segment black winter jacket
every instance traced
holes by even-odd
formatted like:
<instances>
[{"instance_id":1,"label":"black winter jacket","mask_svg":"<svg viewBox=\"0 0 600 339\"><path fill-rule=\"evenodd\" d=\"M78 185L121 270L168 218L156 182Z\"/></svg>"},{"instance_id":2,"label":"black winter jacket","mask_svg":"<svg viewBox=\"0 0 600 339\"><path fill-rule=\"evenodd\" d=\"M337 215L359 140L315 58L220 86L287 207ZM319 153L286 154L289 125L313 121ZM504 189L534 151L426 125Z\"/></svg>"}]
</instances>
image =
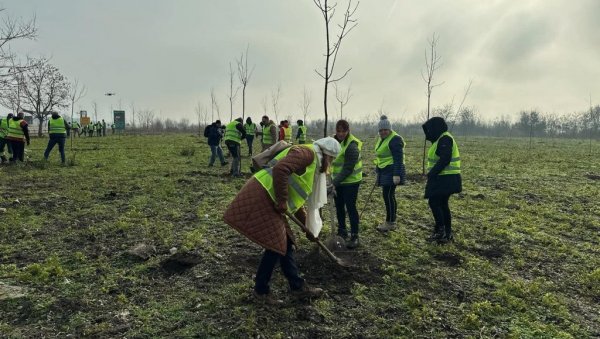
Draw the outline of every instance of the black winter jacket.
<instances>
[{"instance_id":1,"label":"black winter jacket","mask_svg":"<svg viewBox=\"0 0 600 339\"><path fill-rule=\"evenodd\" d=\"M435 117L430 119L422 126L427 140L433 143L439 139L436 154L440 158L436 164L427 174L427 182L425 190L425 198L430 198L442 196L448 196L455 193L460 193L462 190L462 179L460 174L438 175L450 162L452 157L452 151L453 143L452 138L446 136L440 137L443 133L447 131L448 127L443 118L439 117Z\"/></svg>"}]
</instances>

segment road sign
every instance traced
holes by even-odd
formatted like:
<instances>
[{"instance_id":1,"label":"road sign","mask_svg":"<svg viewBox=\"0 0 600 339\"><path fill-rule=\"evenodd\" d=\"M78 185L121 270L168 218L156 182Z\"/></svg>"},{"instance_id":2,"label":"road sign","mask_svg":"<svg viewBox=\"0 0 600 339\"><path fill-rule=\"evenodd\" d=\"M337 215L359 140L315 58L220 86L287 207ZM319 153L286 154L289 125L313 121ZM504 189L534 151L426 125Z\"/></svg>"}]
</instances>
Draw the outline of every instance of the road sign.
<instances>
[{"instance_id":1,"label":"road sign","mask_svg":"<svg viewBox=\"0 0 600 339\"><path fill-rule=\"evenodd\" d=\"M84 116L80 118L81 127L82 126L86 126L90 124L91 120L91 118L86 116Z\"/></svg>"},{"instance_id":2,"label":"road sign","mask_svg":"<svg viewBox=\"0 0 600 339\"><path fill-rule=\"evenodd\" d=\"M113 110L113 120L115 125L115 129L118 130L124 130L125 128L125 111L119 111L115 110L114 112Z\"/></svg>"}]
</instances>

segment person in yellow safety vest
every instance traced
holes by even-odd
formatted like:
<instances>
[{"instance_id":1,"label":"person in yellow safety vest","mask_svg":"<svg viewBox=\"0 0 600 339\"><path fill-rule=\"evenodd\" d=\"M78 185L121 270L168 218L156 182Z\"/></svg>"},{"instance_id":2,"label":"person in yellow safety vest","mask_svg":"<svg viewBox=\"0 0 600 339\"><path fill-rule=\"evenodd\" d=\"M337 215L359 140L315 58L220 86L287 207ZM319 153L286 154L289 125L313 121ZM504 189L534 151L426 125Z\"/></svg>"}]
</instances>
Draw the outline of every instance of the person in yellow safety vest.
<instances>
[{"instance_id":1,"label":"person in yellow safety vest","mask_svg":"<svg viewBox=\"0 0 600 339\"><path fill-rule=\"evenodd\" d=\"M65 164L65 152L64 148L66 139L69 129L67 122L57 112L53 112L51 117L48 122L48 127L49 139L48 144L44 153L45 160L48 160L50 152L57 143L58 145L62 164Z\"/></svg>"},{"instance_id":2,"label":"person in yellow safety vest","mask_svg":"<svg viewBox=\"0 0 600 339\"><path fill-rule=\"evenodd\" d=\"M451 212L449 206L449 199L451 195L462 191L461 162L458 146L453 136L449 133L447 124L443 118L439 117L433 117L426 122L422 126L426 139L432 143L427 156L427 181L425 189L425 197L428 201L435 223L434 229L432 234L427 240L434 241L441 243L445 243L453 239Z\"/></svg>"},{"instance_id":3,"label":"person in yellow safety vest","mask_svg":"<svg viewBox=\"0 0 600 339\"><path fill-rule=\"evenodd\" d=\"M395 195L396 185L405 185L406 177L404 159L404 152L405 144L403 138L392 129L392 125L385 115L382 115L378 124L379 136L375 146L376 159L374 161L377 173L377 185L382 187L383 197L386 209L386 221L377 227L377 231L386 232L396 229L397 209L397 203Z\"/></svg>"},{"instance_id":4,"label":"person in yellow safety vest","mask_svg":"<svg viewBox=\"0 0 600 339\"><path fill-rule=\"evenodd\" d=\"M93 137L93 136L95 132L95 125L94 123L90 121L91 122L87 125L88 129L88 135L89 137Z\"/></svg>"},{"instance_id":5,"label":"person in yellow safety vest","mask_svg":"<svg viewBox=\"0 0 600 339\"><path fill-rule=\"evenodd\" d=\"M8 131L6 138L11 144L11 146L13 153L12 157L9 161L14 162L18 160L22 162L24 161L25 142L30 146L30 139L28 127L28 123L24 119L24 112L20 112L15 116L9 120L9 124Z\"/></svg>"},{"instance_id":6,"label":"person in yellow safety vest","mask_svg":"<svg viewBox=\"0 0 600 339\"><path fill-rule=\"evenodd\" d=\"M261 131L256 133L261 136L261 145L262 147L261 152L265 151L266 149L270 147L277 142L277 127L273 121L269 119L269 117L265 115L262 118L260 123L262 127Z\"/></svg>"},{"instance_id":7,"label":"person in yellow safety vest","mask_svg":"<svg viewBox=\"0 0 600 339\"><path fill-rule=\"evenodd\" d=\"M283 126L284 136L283 140L291 144L293 143L292 139L293 135L293 131L288 120L284 120L283 122Z\"/></svg>"},{"instance_id":8,"label":"person in yellow safety vest","mask_svg":"<svg viewBox=\"0 0 600 339\"><path fill-rule=\"evenodd\" d=\"M307 139L307 128L304 124L303 120L297 120L298 130L297 134L296 139L299 144L305 144Z\"/></svg>"},{"instance_id":9,"label":"person in yellow safety vest","mask_svg":"<svg viewBox=\"0 0 600 339\"><path fill-rule=\"evenodd\" d=\"M98 137L102 136L102 124L99 120L96 124L97 135Z\"/></svg>"},{"instance_id":10,"label":"person in yellow safety vest","mask_svg":"<svg viewBox=\"0 0 600 339\"><path fill-rule=\"evenodd\" d=\"M72 137L80 136L79 135L80 124L76 121L72 121L71 124L71 133Z\"/></svg>"},{"instance_id":11,"label":"person in yellow safety vest","mask_svg":"<svg viewBox=\"0 0 600 339\"><path fill-rule=\"evenodd\" d=\"M345 120L339 120L336 124L336 133L334 138L341 144L341 151L332 164L332 181L338 226L337 234L341 237L347 240L348 236L345 219L347 210L350 223L350 238L346 245L347 248L352 249L359 247L359 214L356 205L360 184L362 180L362 163L361 156L362 142L350 133L350 128L349 123Z\"/></svg>"},{"instance_id":12,"label":"person in yellow safety vest","mask_svg":"<svg viewBox=\"0 0 600 339\"><path fill-rule=\"evenodd\" d=\"M9 113L6 118L0 119L0 155L1 163L4 163L8 161L8 159L5 154L4 150L6 145L8 153L12 156L12 148L10 142L6 138L9 128L9 121L15 116L11 113Z\"/></svg>"},{"instance_id":13,"label":"person in yellow safety vest","mask_svg":"<svg viewBox=\"0 0 600 339\"><path fill-rule=\"evenodd\" d=\"M248 147L248 156L252 156L253 152L253 143L256 131L256 124L251 121L253 120L249 117L247 117L246 122L244 125L244 128L246 132L246 140Z\"/></svg>"},{"instance_id":14,"label":"person in yellow safety vest","mask_svg":"<svg viewBox=\"0 0 600 339\"><path fill-rule=\"evenodd\" d=\"M321 288L310 287L300 275L294 257L294 248L297 244L285 214L294 214L306 227L306 238L316 241L320 228L312 228L311 221L318 216L318 207L327 202L320 197L326 196L326 190L322 183L330 163L339 154L340 146L332 137L317 140L314 144L291 146L277 155L273 166L259 171L245 184L228 207L224 214L224 221L245 236L265 249L257 270L253 295L256 301L261 303L278 304L283 303L270 293L270 281L274 268L279 263L287 280L292 294L301 299L322 296L324 292ZM305 203L309 209L309 214L304 210Z\"/></svg>"},{"instance_id":15,"label":"person in yellow safety vest","mask_svg":"<svg viewBox=\"0 0 600 339\"><path fill-rule=\"evenodd\" d=\"M241 170L241 141L246 138L246 131L243 126L243 119L240 117L226 125L225 132L224 140L232 158L232 162L231 166L230 173L232 177L242 177Z\"/></svg>"}]
</instances>

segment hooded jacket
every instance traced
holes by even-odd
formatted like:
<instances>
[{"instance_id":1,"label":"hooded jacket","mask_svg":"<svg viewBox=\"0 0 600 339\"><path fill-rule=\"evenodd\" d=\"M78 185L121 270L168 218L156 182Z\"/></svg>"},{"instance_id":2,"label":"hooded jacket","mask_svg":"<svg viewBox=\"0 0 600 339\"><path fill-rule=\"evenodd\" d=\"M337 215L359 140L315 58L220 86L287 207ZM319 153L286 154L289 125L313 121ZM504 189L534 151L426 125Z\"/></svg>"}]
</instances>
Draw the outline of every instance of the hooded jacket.
<instances>
[{"instance_id":1,"label":"hooded jacket","mask_svg":"<svg viewBox=\"0 0 600 339\"><path fill-rule=\"evenodd\" d=\"M427 174L427 182L425 190L425 198L430 198L442 196L447 196L456 193L462 192L462 179L460 174L438 175L450 162L452 157L453 139L447 136L440 137L444 132L448 131L448 127L444 119L440 117L433 117L426 122L422 126L426 139L432 143L438 141L436 155L440 158L436 164Z\"/></svg>"}]
</instances>

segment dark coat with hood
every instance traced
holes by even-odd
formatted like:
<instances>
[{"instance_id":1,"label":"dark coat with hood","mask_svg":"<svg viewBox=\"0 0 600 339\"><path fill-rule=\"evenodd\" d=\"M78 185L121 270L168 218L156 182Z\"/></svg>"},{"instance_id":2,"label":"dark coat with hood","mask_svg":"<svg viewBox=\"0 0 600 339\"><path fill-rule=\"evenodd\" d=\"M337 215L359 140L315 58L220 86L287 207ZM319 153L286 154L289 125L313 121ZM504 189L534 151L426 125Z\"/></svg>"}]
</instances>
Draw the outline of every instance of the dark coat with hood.
<instances>
[{"instance_id":1,"label":"dark coat with hood","mask_svg":"<svg viewBox=\"0 0 600 339\"><path fill-rule=\"evenodd\" d=\"M450 162L452 157L453 139L447 136L440 137L444 132L448 131L448 126L442 117L433 117L424 124L422 126L427 140L433 143L439 139L436 154L440 158L436 164L427 174L427 182L425 190L425 198L433 198L443 196L448 196L462 191L462 179L460 174L438 175Z\"/></svg>"}]
</instances>

